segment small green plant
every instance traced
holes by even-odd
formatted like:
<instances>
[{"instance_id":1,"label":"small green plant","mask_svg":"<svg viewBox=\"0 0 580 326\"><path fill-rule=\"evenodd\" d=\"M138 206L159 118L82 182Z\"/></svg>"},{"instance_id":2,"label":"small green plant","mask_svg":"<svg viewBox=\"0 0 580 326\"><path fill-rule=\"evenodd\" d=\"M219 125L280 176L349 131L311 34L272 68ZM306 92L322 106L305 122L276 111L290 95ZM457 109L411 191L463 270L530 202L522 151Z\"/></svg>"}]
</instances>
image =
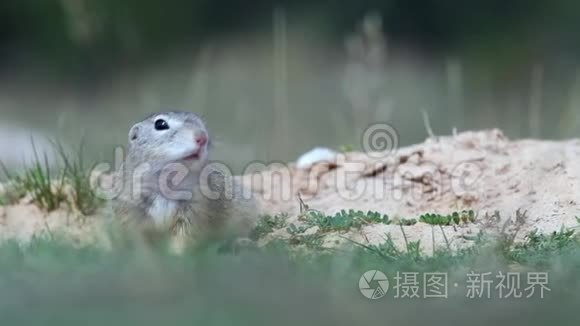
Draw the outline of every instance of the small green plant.
<instances>
[{"instance_id":1,"label":"small green plant","mask_svg":"<svg viewBox=\"0 0 580 326\"><path fill-rule=\"evenodd\" d=\"M306 226L300 226L298 227L292 223L288 226L287 231L290 235L289 244L292 245L304 245L310 249L321 249L323 242L323 236L318 232L311 234L303 234L309 228Z\"/></svg>"},{"instance_id":2,"label":"small green plant","mask_svg":"<svg viewBox=\"0 0 580 326\"><path fill-rule=\"evenodd\" d=\"M421 244L420 240L416 240L418 241L412 241L407 244L406 249L407 247L407 252L406 254L411 258L415 260L416 260L420 259L422 255L421 248Z\"/></svg>"},{"instance_id":3,"label":"small green plant","mask_svg":"<svg viewBox=\"0 0 580 326\"><path fill-rule=\"evenodd\" d=\"M465 211L455 212L449 215L433 214L424 214L419 217L419 221L432 225L455 225L471 223L475 222L475 214L473 210Z\"/></svg>"},{"instance_id":4,"label":"small green plant","mask_svg":"<svg viewBox=\"0 0 580 326\"><path fill-rule=\"evenodd\" d=\"M385 242L377 246L372 246L371 248L371 252L374 252L380 256L389 260L393 260L398 258L399 257L404 253L398 249L395 244L390 235L388 235Z\"/></svg>"},{"instance_id":5,"label":"small green plant","mask_svg":"<svg viewBox=\"0 0 580 326\"><path fill-rule=\"evenodd\" d=\"M31 196L34 203L45 210L50 211L57 209L67 198L64 190L65 186L65 173L63 172L53 175L50 166L48 157L45 152L40 159L34 141L31 139L32 146L34 157L32 164L23 174L17 175L11 174L3 163L2 166L4 173L9 180L9 184L13 191L13 196L18 197L22 197L27 194Z\"/></svg>"},{"instance_id":6,"label":"small green plant","mask_svg":"<svg viewBox=\"0 0 580 326\"><path fill-rule=\"evenodd\" d=\"M90 185L90 174L83 161L83 145L82 140L75 157L71 157L60 143L52 142L63 166L59 168L59 172L55 173L50 166L47 154L39 155L33 140L31 141L34 157L32 164L21 174L13 174L0 161L0 166L8 180L7 189L3 195L2 203L7 204L14 203L28 194L32 197L32 201L38 206L48 211L55 210L65 203L74 208L84 215L93 214L103 201L96 194Z\"/></svg>"},{"instance_id":7,"label":"small green plant","mask_svg":"<svg viewBox=\"0 0 580 326\"><path fill-rule=\"evenodd\" d=\"M293 223L290 223L286 230L290 235L294 235L304 233L308 228L309 227L303 226L297 226Z\"/></svg>"},{"instance_id":8,"label":"small green plant","mask_svg":"<svg viewBox=\"0 0 580 326\"><path fill-rule=\"evenodd\" d=\"M380 223L391 224L388 216L377 212L369 211L365 213L361 211L350 210L342 210L333 216L326 215L317 211L311 211L304 215L305 220L307 225L312 226L318 226L321 232L340 231L346 231L352 228L361 228L363 225Z\"/></svg>"},{"instance_id":9,"label":"small green plant","mask_svg":"<svg viewBox=\"0 0 580 326\"><path fill-rule=\"evenodd\" d=\"M10 205L18 203L22 198L24 198L26 194L26 190L19 186L18 187L10 185L8 185L8 190L4 193L1 195L3 203L3 205Z\"/></svg>"},{"instance_id":10,"label":"small green plant","mask_svg":"<svg viewBox=\"0 0 580 326\"><path fill-rule=\"evenodd\" d=\"M555 231L550 234L542 234L535 230L526 235L524 243L514 245L513 248L508 248L504 251L507 253L508 258L517 262L531 264L541 264L547 261L555 254L560 254L577 249L580 244L580 240L574 230L562 228L560 231Z\"/></svg>"},{"instance_id":11,"label":"small green plant","mask_svg":"<svg viewBox=\"0 0 580 326\"><path fill-rule=\"evenodd\" d=\"M250 239L254 240L254 241L259 239L263 237L268 234L272 233L274 230L284 228L286 225L288 216L285 214L282 214L273 216L267 215L260 217L256 226L250 233Z\"/></svg>"},{"instance_id":12,"label":"small green plant","mask_svg":"<svg viewBox=\"0 0 580 326\"><path fill-rule=\"evenodd\" d=\"M423 258L423 254L421 248L420 240L408 242L405 239L406 250L400 250L394 242L390 234L387 234L384 242L378 245L367 245L348 239L357 246L368 252L377 256L388 262L401 261L418 261Z\"/></svg>"},{"instance_id":13,"label":"small green plant","mask_svg":"<svg viewBox=\"0 0 580 326\"><path fill-rule=\"evenodd\" d=\"M319 234L310 234L306 235L296 235L291 237L289 241L289 244L294 245L303 245L310 249L319 249L321 248L323 243L323 239L321 235Z\"/></svg>"},{"instance_id":14,"label":"small green plant","mask_svg":"<svg viewBox=\"0 0 580 326\"><path fill-rule=\"evenodd\" d=\"M40 207L50 211L54 210L60 207L60 205L66 201L64 173L52 178L47 156L44 154L44 164L36 158L31 168L25 172L23 177L21 180L25 190L32 196L34 202Z\"/></svg>"},{"instance_id":15,"label":"small green plant","mask_svg":"<svg viewBox=\"0 0 580 326\"><path fill-rule=\"evenodd\" d=\"M0 195L0 200L2 205L8 205L17 203L21 199L26 195L26 190L24 187L23 182L21 182L21 177L17 176L10 172L4 164L0 160L0 168L5 176L7 180L3 185L2 193Z\"/></svg>"},{"instance_id":16,"label":"small green plant","mask_svg":"<svg viewBox=\"0 0 580 326\"><path fill-rule=\"evenodd\" d=\"M399 225L408 226L415 225L417 222L417 220L413 218L413 219L400 218L398 222Z\"/></svg>"},{"instance_id":17,"label":"small green plant","mask_svg":"<svg viewBox=\"0 0 580 326\"><path fill-rule=\"evenodd\" d=\"M339 146L339 151L342 153L352 152L354 147L352 145L348 144L344 144L344 145Z\"/></svg>"},{"instance_id":18,"label":"small green plant","mask_svg":"<svg viewBox=\"0 0 580 326\"><path fill-rule=\"evenodd\" d=\"M74 157L71 158L60 142L54 144L64 165L64 173L67 183L70 187L71 204L83 215L91 215L100 207L103 202L96 194L95 190L91 187L90 180L90 172L85 166L83 158L83 146L84 142L81 140L78 151L76 152Z\"/></svg>"}]
</instances>

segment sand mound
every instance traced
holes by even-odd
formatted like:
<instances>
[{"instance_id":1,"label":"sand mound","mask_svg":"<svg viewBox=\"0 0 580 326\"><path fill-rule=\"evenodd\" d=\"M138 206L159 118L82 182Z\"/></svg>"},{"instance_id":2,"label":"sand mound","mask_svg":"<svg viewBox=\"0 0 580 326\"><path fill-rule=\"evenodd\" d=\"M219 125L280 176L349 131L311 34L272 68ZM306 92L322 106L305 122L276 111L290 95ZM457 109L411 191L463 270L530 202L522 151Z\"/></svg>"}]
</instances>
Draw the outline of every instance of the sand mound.
<instances>
[{"instance_id":1,"label":"sand mound","mask_svg":"<svg viewBox=\"0 0 580 326\"><path fill-rule=\"evenodd\" d=\"M367 225L356 231L349 232L348 236L358 241L376 244L385 240L385 234L390 234L396 244L403 246L406 235L408 241L420 240L424 250L430 251L433 243L440 245L445 241L443 231L453 247L469 244L471 238L481 230L493 232L519 228L517 241L534 229L544 233L559 230L563 227L576 227L578 223L576 216L580 215L577 197L580 193L580 140L558 141L523 140L509 141L499 129L479 132L466 132L453 136L430 139L421 144L399 149L396 153L341 153L334 162L321 162L308 169L299 169L294 166L271 169L260 174L262 182L255 182L260 178L246 176L245 180L259 195L265 213L287 212L295 224L302 224L296 217L300 209L298 193L309 207L331 215L343 209L383 212L393 218L414 218L426 212L444 214L469 209L477 212L476 222L458 226L444 226L442 230L423 223L403 227L404 231L397 225Z\"/></svg>"},{"instance_id":2,"label":"sand mound","mask_svg":"<svg viewBox=\"0 0 580 326\"><path fill-rule=\"evenodd\" d=\"M307 168L298 168L294 165L270 165L267 170L242 177L244 182L258 198L264 213L273 215L282 212L289 213L289 222L301 225L299 196L310 208L331 215L343 209L381 212L396 220L402 218L415 218L424 213L448 214L455 211L472 210L478 214L475 223L466 223L461 225L436 227L421 222L401 227L395 224L370 224L344 234L326 234L326 243L334 244L345 236L360 242L378 244L389 234L396 243L402 247L406 241L420 240L424 251L432 251L432 244L459 247L469 244L474 235L482 230L493 232L518 228L518 240L533 229L545 233L578 225L579 209L576 196L580 193L580 140L558 141L523 140L510 141L498 129L478 132L466 132L453 136L430 139L421 144L402 148L393 153L365 153L355 152L339 154L334 161L317 163ZM0 239L14 238L25 240L42 233L65 232L77 239L89 238L98 223L90 222L92 217L80 218L63 209L48 214L26 202L0 208ZM285 230L277 233L284 236Z\"/></svg>"}]
</instances>

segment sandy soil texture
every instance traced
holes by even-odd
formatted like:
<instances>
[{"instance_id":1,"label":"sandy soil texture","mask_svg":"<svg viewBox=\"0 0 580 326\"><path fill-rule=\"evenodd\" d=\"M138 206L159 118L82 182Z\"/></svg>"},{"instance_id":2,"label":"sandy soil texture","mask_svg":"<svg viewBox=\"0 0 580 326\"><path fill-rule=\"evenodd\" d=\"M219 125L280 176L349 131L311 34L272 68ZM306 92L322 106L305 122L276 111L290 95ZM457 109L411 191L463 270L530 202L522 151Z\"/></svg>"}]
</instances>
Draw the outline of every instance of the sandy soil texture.
<instances>
[{"instance_id":1,"label":"sandy soil texture","mask_svg":"<svg viewBox=\"0 0 580 326\"><path fill-rule=\"evenodd\" d=\"M468 245L471 238L482 230L491 232L512 231L518 230L516 240L520 240L532 230L546 233L578 225L580 184L580 140L557 141L525 140L510 141L498 130L466 132L452 136L427 139L424 143L400 149L394 153L348 153L338 156L335 162L321 162L308 169L281 168L263 172L261 183L247 176L246 181L259 195L265 213L288 212L294 223L301 224L297 217L300 207L297 192L309 207L331 215L342 209L369 210L387 214L392 218L415 218L424 213L448 214L452 212L471 209L477 213L476 222L458 226L432 227L424 222L402 228L397 225L366 225L359 231L349 232L348 236L361 242L380 243L388 232L398 245L403 246L406 235L408 241L420 240L424 250L431 251L433 243L440 246L444 240L443 231L453 247ZM329 244L335 240L331 234Z\"/></svg>"},{"instance_id":2,"label":"sandy soil texture","mask_svg":"<svg viewBox=\"0 0 580 326\"><path fill-rule=\"evenodd\" d=\"M518 229L517 241L533 229L545 233L559 230L563 227L577 227L580 214L577 197L580 193L580 140L554 141L532 140L508 140L499 129L476 132L466 132L451 136L427 139L424 143L402 148L390 153L369 153L353 152L340 154L330 162L320 162L306 168L298 168L294 165L271 165L266 171L241 177L246 185L258 199L264 214L288 213L290 222L301 225L299 196L309 208L331 215L343 209L374 211L386 214L393 220L415 218L424 213L448 214L455 211L474 210L477 216L475 222L454 226L433 227L422 222L401 227L395 224L370 224L343 234L327 234L325 242L332 245L348 237L360 242L378 244L389 234L397 245L404 246L404 242L420 240L424 251L429 252L436 246L449 244L455 248L471 244L473 236L481 231L498 232ZM12 238L26 240L38 234L65 233L75 239L96 239L93 235L97 226L96 217L79 217L65 208L49 213L42 211L24 198L19 204L0 207L0 239ZM285 230L281 230L274 234L284 236Z\"/></svg>"}]
</instances>

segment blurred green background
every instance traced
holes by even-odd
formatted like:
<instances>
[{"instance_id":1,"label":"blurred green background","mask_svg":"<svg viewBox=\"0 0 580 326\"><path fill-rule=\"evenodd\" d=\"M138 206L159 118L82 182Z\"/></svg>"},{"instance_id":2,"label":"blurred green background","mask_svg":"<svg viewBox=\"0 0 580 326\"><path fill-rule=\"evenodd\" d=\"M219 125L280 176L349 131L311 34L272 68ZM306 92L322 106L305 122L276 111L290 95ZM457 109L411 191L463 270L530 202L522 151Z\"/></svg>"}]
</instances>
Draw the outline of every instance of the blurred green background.
<instances>
[{"instance_id":1,"label":"blurred green background","mask_svg":"<svg viewBox=\"0 0 580 326\"><path fill-rule=\"evenodd\" d=\"M580 3L571 0L541 1L461 1L457 0L311 1L171 0L167 1L57 0L8 0L0 2L0 138L7 142L8 126L45 134L73 145L84 135L92 158L111 158L113 146L125 144L129 126L151 112L176 108L204 114L215 139L214 159L223 160L239 171L250 161L292 160L315 145L337 148L345 144L360 149L362 129L374 121L387 121L398 130L402 146L421 141L427 136L421 112L427 111L436 134L450 134L453 128L460 130L499 127L510 137L566 138L576 136L580 130L580 16ZM9 160L24 151L0 142L0 159Z\"/></svg>"},{"instance_id":2,"label":"blurred green background","mask_svg":"<svg viewBox=\"0 0 580 326\"><path fill-rule=\"evenodd\" d=\"M362 130L372 122L385 121L397 128L402 146L426 139L422 112L427 111L435 133L498 127L510 137L566 138L580 135L580 1L481 0L285 1L197 0L1 0L0 9L0 160L16 166L28 155L30 134L54 138L74 147L84 137L90 159L112 159L114 146L125 145L130 125L152 112L176 108L204 114L215 141L214 157L240 171L251 161L292 160L315 145L337 148L345 144L360 150ZM403 324L542 325L549 323L572 325L577 318L580 254L558 255L545 248L550 267L534 266L550 272L552 295L545 300L468 302L462 292L444 301L368 301L360 296L357 280L364 271L377 268L386 271L447 271L460 274L468 270L511 270L496 256L471 255L389 261L355 251L307 259L289 259L290 253L220 255L207 251L183 258L129 248L107 253L92 248L74 249L67 245L39 240L25 249L14 243L0 245L0 319L6 324L97 324L108 323L146 325L194 320L203 325L259 324L302 325ZM41 149L49 149L47 142L38 144Z\"/></svg>"}]
</instances>

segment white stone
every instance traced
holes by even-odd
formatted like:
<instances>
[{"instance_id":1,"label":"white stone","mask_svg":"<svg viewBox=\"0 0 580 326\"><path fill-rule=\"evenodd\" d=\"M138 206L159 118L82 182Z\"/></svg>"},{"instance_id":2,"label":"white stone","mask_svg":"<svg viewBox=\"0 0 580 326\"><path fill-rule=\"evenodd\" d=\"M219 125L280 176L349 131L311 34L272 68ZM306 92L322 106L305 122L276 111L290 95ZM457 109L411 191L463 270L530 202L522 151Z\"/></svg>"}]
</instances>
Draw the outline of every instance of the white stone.
<instances>
[{"instance_id":1,"label":"white stone","mask_svg":"<svg viewBox=\"0 0 580 326\"><path fill-rule=\"evenodd\" d=\"M299 168L304 169L308 168L317 163L322 162L334 162L338 153L328 148L321 147L317 147L305 153L298 158L296 165Z\"/></svg>"}]
</instances>

